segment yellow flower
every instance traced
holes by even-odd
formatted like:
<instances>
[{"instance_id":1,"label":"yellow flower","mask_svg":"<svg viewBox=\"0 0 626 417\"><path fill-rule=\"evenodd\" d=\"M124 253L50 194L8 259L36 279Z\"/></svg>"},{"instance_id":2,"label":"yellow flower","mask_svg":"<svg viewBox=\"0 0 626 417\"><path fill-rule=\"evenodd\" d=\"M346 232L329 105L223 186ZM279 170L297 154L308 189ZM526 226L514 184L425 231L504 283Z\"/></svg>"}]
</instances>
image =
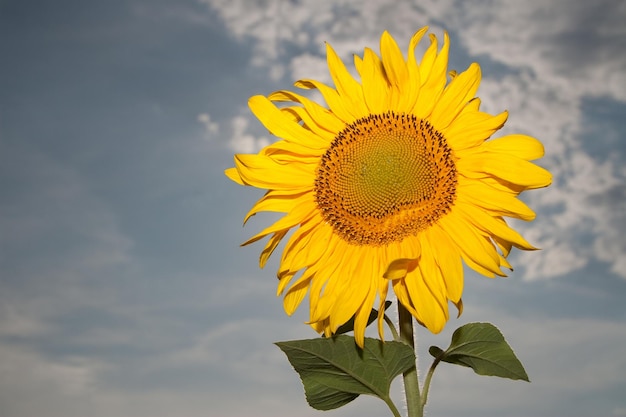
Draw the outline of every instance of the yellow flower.
<instances>
[{"instance_id":1,"label":"yellow flower","mask_svg":"<svg viewBox=\"0 0 626 417\"><path fill-rule=\"evenodd\" d=\"M260 258L261 267L292 228L283 250L278 276L278 295L283 294L286 313L291 315L309 292L311 326L329 336L353 316L355 339L362 347L368 316L378 296L379 315L378 328L382 339L384 303L390 283L399 301L430 331L438 333L448 320L448 300L462 310L463 263L487 277L505 276L501 268L511 268L506 259L512 247L528 250L536 249L505 223L504 216L530 221L536 214L516 197L524 190L550 185L551 173L529 161L543 157L543 145L533 137L513 135L487 140L506 122L507 112L493 116L479 110L480 100L474 96L480 83L480 67L475 63L459 75L451 71L451 82L446 81L449 41L446 33L440 50L435 35L419 63L415 59L415 47L429 28L422 28L411 37L406 61L391 34L383 32L380 42L381 58L368 48L354 62L360 81L353 78L331 46L327 44L327 62L335 88L314 80L299 80L294 86L304 89L317 89L324 98L327 108L295 92L281 91L265 96L253 96L248 102L253 113L271 133L282 139L264 148L259 154L235 154L235 167L226 170L226 175L237 183L269 190L249 211L244 221L261 211L286 213L281 219L247 241L244 246L270 235ZM275 102L291 103L276 107Z\"/></svg>"}]
</instances>

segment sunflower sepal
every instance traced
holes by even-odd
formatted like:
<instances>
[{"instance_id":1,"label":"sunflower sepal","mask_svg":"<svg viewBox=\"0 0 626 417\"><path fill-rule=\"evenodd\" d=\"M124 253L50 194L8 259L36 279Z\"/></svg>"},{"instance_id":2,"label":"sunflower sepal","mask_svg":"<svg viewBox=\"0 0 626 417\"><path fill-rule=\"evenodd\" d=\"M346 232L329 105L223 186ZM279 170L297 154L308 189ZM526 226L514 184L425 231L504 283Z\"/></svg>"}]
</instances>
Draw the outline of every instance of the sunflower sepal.
<instances>
[{"instance_id":1,"label":"sunflower sepal","mask_svg":"<svg viewBox=\"0 0 626 417\"><path fill-rule=\"evenodd\" d=\"M493 376L530 382L529 378L522 364L498 328L490 323L476 322L463 325L454 331L450 345L445 351L436 346L431 346L428 351L435 359L431 368L430 375L440 361L471 368L477 375Z\"/></svg>"},{"instance_id":2,"label":"sunflower sepal","mask_svg":"<svg viewBox=\"0 0 626 417\"><path fill-rule=\"evenodd\" d=\"M290 363L299 375L303 385L307 402L313 408L319 410L329 410L338 408L349 403L362 394L378 397L386 403L394 415L399 415L398 409L391 400L390 389L392 381L399 375L415 366L415 354L412 348L404 343L396 341L384 342L378 339L365 337L363 348L359 347L352 336L340 335L331 337L279 342L275 343L286 355Z\"/></svg>"}]
</instances>

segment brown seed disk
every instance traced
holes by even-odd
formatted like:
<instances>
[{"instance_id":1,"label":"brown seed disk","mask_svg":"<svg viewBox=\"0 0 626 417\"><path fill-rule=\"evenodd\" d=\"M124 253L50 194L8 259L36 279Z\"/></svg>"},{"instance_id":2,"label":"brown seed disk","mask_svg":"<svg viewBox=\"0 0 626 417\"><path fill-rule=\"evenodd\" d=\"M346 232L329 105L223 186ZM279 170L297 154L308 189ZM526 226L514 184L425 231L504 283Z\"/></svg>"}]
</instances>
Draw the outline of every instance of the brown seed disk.
<instances>
[{"instance_id":1,"label":"brown seed disk","mask_svg":"<svg viewBox=\"0 0 626 417\"><path fill-rule=\"evenodd\" d=\"M370 115L349 125L339 133L321 159L317 172L315 183L316 201L323 217L343 239L352 244L378 246L401 240L428 227L449 211L455 199L457 176L453 154L445 138L426 121L406 114L389 113Z\"/></svg>"}]
</instances>

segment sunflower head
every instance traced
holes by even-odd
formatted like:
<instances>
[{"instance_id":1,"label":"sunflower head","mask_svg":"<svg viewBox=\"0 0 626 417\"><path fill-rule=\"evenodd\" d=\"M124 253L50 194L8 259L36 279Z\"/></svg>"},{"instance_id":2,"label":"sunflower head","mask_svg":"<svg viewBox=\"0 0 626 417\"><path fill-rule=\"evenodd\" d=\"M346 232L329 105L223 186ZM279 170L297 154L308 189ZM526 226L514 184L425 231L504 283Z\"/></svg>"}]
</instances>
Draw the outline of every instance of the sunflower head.
<instances>
[{"instance_id":1,"label":"sunflower head","mask_svg":"<svg viewBox=\"0 0 626 417\"><path fill-rule=\"evenodd\" d=\"M284 294L284 310L291 315L309 293L310 323L315 330L330 335L353 317L356 342L362 347L367 320L376 299L379 307L378 327L381 338L385 300L390 286L400 301L423 326L438 333L448 320L448 301L460 308L463 285L462 262L487 277L504 276L501 268L511 268L506 258L513 246L529 251L535 248L507 224L504 217L532 220L535 213L517 198L522 191L550 185L551 173L529 161L543 156L543 145L527 135L510 135L491 140L491 135L503 126L508 113L493 115L479 111L480 101L475 95L480 81L480 67L475 63L459 74L447 70L449 40L446 33L441 49L435 36L430 35L430 45L418 63L414 49L428 30L423 27L410 39L406 60L390 33L384 32L380 41L380 56L368 49L354 60L359 79L353 77L329 44L326 58L334 86L307 79L295 83L300 89L317 89L324 98L325 106L292 91L278 91L266 97L254 96L248 102L253 113L279 140L253 155L235 154L235 167L226 170L226 175L236 183L267 189L266 195L254 205L244 220L261 211L284 212L285 216L243 244L248 244L269 236L260 258L261 268L282 240L286 239L278 272L278 294Z\"/></svg>"}]
</instances>

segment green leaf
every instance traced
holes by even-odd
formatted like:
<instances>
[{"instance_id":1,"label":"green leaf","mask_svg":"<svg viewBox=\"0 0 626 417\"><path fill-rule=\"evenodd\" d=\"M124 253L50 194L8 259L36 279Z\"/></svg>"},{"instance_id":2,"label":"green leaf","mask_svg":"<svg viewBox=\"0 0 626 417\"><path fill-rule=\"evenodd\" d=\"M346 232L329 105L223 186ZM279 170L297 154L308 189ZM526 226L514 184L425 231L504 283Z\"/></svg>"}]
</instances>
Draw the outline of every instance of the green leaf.
<instances>
[{"instance_id":1,"label":"green leaf","mask_svg":"<svg viewBox=\"0 0 626 417\"><path fill-rule=\"evenodd\" d=\"M415 365L414 351L406 344L398 342L383 342L377 339L365 338L364 348L360 349L356 344L353 337L342 335L335 337L281 342L275 343L287 356L289 361L299 375L304 386L307 401L311 407L320 410L329 410L338 408L350 402L362 394L377 396L387 402L390 401L389 392L392 379Z\"/></svg>"},{"instance_id":2,"label":"green leaf","mask_svg":"<svg viewBox=\"0 0 626 417\"><path fill-rule=\"evenodd\" d=\"M339 327L335 333L335 335L345 334L354 330L354 315L349 321ZM367 323L366 327L370 325L374 321L378 318L378 310L373 308L372 307ZM385 303L385 311L391 306L392 302L388 300Z\"/></svg>"},{"instance_id":3,"label":"green leaf","mask_svg":"<svg viewBox=\"0 0 626 417\"><path fill-rule=\"evenodd\" d=\"M489 323L469 323L457 329L453 334L451 343L446 352L435 346L430 346L429 353L438 360L471 368L479 375L495 376L517 380L530 381L523 366L505 340L501 332L493 325Z\"/></svg>"}]
</instances>

